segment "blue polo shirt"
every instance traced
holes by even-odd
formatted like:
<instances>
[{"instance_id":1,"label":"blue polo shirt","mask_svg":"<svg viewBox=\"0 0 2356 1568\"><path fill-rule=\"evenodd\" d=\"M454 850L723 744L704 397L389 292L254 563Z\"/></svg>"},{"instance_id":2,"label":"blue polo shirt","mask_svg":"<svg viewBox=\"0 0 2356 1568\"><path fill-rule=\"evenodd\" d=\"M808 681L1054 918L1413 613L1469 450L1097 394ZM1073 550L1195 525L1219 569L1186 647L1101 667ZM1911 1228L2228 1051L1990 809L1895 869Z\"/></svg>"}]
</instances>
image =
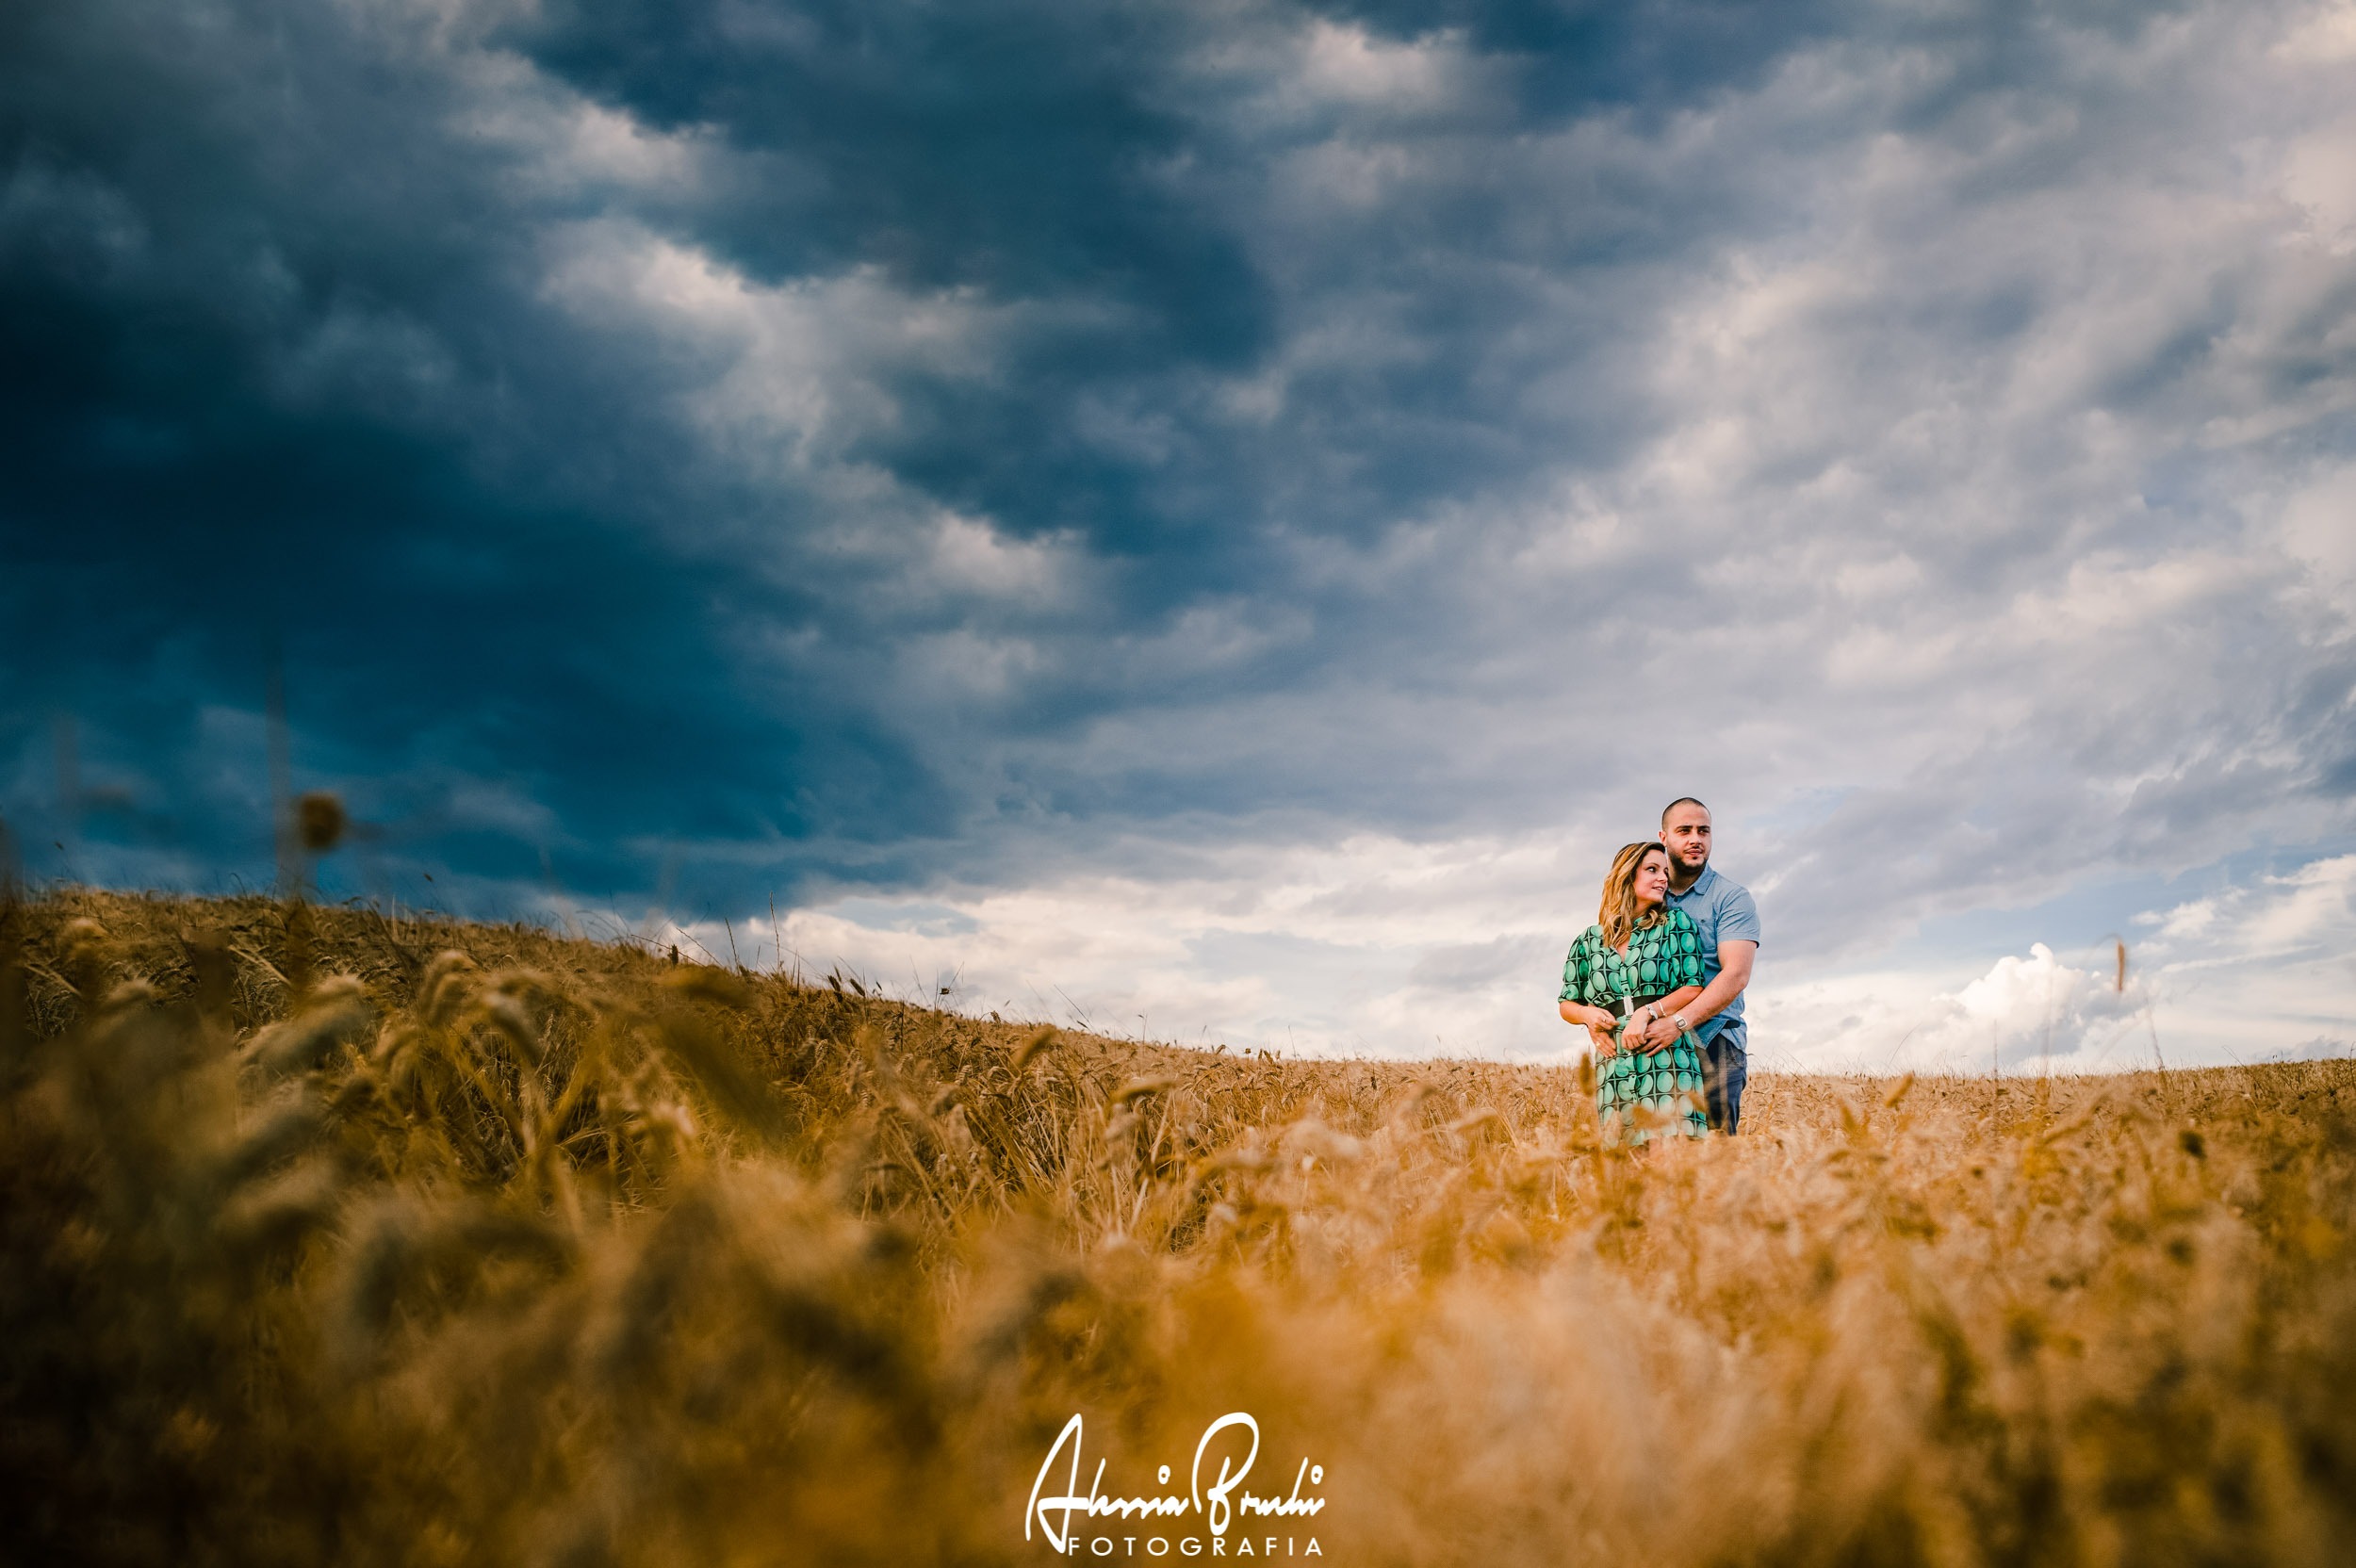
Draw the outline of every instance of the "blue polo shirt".
<instances>
[{"instance_id":1,"label":"blue polo shirt","mask_svg":"<svg viewBox=\"0 0 2356 1568\"><path fill-rule=\"evenodd\" d=\"M1671 907L1682 910L1701 932L1705 984L1714 980L1723 968L1719 955L1721 942L1731 940L1760 941L1760 924L1753 896L1743 888L1706 866L1694 883L1682 894L1673 893L1665 900ZM1743 997L1739 994L1725 1009L1699 1026L1695 1035L1705 1042L1711 1038L1730 1021L1740 1021L1743 1015Z\"/></svg>"}]
</instances>

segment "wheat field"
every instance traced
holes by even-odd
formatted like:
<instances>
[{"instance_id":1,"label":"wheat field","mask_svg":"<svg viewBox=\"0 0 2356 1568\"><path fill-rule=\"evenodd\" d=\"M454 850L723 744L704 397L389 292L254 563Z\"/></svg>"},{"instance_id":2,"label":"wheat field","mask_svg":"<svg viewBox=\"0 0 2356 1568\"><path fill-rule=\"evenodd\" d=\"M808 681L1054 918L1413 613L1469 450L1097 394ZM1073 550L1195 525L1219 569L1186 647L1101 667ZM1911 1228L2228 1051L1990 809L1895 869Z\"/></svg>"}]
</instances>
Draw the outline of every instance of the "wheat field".
<instances>
[{"instance_id":1,"label":"wheat field","mask_svg":"<svg viewBox=\"0 0 2356 1568\"><path fill-rule=\"evenodd\" d=\"M1742 1138L1631 1155L1603 1147L1577 1070L1460 1063L1279 1062L973 1021L863 994L506 927L249 899L197 902L60 890L0 912L0 1178L8 1188L0 1293L0 1467L17 1561L162 1564L1006 1564L1072 1560L1312 1558L1336 1564L2164 1564L2348 1561L2356 1516L2356 1070L2344 1062L2041 1082L1759 1078ZM1241 1462L1230 1412L1252 1416L1259 1447L1228 1517L1040 1511L1034 1496L1186 1497L1199 1447ZM1244 1494L1301 1506L1251 1513Z\"/></svg>"}]
</instances>

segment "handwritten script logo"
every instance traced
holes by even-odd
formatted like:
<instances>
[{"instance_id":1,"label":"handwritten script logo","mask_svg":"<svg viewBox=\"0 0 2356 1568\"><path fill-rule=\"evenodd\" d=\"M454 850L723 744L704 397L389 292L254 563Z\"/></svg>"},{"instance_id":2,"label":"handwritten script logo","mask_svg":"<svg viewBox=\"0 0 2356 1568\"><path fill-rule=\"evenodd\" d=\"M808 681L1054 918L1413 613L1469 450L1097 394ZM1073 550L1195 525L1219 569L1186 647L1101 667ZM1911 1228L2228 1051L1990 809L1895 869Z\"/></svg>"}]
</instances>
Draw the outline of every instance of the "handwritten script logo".
<instances>
[{"instance_id":1,"label":"handwritten script logo","mask_svg":"<svg viewBox=\"0 0 2356 1568\"><path fill-rule=\"evenodd\" d=\"M1196 1446L1185 1494L1170 1492L1155 1495L1109 1496L1102 1490L1106 1461L1099 1459L1087 1491L1079 1489L1083 1459L1084 1418L1076 1413L1064 1427L1039 1469L1026 1509L1024 1537L1032 1540L1035 1527L1056 1553L1074 1553L1078 1539L1073 1518L1180 1518L1199 1514L1209 1530L1213 1555L1224 1557L1228 1528L1238 1517L1315 1517L1325 1506L1325 1499L1302 1492L1324 1482L1323 1467L1301 1459L1289 1495L1260 1497L1242 1488L1260 1450L1260 1429L1253 1415L1235 1411L1210 1423ZM1201 1536L1179 1536L1179 1555L1201 1556L1204 1543ZM1044 1494L1060 1458L1066 1465L1063 1494ZM1315 1536L1308 1538L1306 1552L1295 1552L1293 1538L1285 1537L1286 1555L1323 1556ZM1148 1556L1163 1556L1170 1550L1168 1537L1149 1537ZM1111 1556L1111 1537L1097 1537L1092 1556ZM1262 1556L1248 1539L1241 1539L1234 1556ZM1203 1478L1206 1456L1217 1455L1217 1476L1206 1484ZM1171 1467L1165 1463L1159 1469L1159 1483L1169 1486ZM1220 1444L1221 1433L1236 1433ZM1134 1536L1128 1554L1136 1555Z\"/></svg>"}]
</instances>

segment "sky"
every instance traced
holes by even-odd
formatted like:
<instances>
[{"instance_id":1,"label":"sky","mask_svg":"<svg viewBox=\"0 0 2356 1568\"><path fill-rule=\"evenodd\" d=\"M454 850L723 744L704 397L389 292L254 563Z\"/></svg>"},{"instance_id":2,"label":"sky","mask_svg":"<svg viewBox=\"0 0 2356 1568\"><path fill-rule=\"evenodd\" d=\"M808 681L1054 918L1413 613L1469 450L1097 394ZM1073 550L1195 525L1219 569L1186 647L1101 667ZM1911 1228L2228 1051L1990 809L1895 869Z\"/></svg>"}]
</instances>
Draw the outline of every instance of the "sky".
<instances>
[{"instance_id":1,"label":"sky","mask_svg":"<svg viewBox=\"0 0 2356 1568\"><path fill-rule=\"evenodd\" d=\"M291 787L339 793L358 826L314 872L319 893L671 940L960 1008L1244 1050L1562 1061L1580 1044L1552 1012L1560 964L1613 853L1681 794L1711 806L1720 870L1755 891L1766 931L1751 999L1753 1060L1770 1067L2045 1070L2348 1054L2356 1046L2356 5L1051 3L1035 0L20 0L0 11L0 811L22 877L217 893L272 881L271 683L280 683Z\"/></svg>"}]
</instances>

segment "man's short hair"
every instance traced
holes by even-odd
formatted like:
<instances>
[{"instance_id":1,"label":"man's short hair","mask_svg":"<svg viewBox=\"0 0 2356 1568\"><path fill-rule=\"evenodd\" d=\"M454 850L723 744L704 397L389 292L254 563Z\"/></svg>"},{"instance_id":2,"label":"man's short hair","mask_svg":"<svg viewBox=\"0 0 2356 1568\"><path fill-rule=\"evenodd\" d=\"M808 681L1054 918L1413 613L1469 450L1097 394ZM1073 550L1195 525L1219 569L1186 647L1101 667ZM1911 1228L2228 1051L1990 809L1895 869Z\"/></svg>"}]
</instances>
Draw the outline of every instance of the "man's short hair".
<instances>
[{"instance_id":1,"label":"man's short hair","mask_svg":"<svg viewBox=\"0 0 2356 1568\"><path fill-rule=\"evenodd\" d=\"M1700 808L1707 813L1709 809L1705 803L1694 797L1685 796L1672 801L1661 810L1661 820L1664 825L1669 814L1682 805L1691 804Z\"/></svg>"}]
</instances>

